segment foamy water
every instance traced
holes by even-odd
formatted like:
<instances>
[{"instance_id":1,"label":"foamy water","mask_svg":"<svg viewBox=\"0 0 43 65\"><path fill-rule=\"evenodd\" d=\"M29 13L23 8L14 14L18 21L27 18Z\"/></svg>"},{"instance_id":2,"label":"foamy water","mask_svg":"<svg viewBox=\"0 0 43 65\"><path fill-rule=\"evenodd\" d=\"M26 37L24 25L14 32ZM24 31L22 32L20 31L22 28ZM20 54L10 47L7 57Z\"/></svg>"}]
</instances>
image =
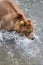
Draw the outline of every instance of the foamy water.
<instances>
[{"instance_id":1,"label":"foamy water","mask_svg":"<svg viewBox=\"0 0 43 65\"><path fill-rule=\"evenodd\" d=\"M0 32L0 40L4 42L6 41L4 40L13 40L14 39L17 46L21 48L19 49L22 49L24 55L25 52L25 55L28 55L26 56L30 55L30 57L36 57L36 56L39 52L40 51L38 46L36 47L37 46L33 47L30 45L34 45L34 43L31 43L35 41L33 39L33 41L29 39L24 36L20 36L16 31L11 33L6 31L4 33ZM14 54L15 53L11 53L13 52L9 49L8 54L9 55L13 56ZM38 42L40 42L38 36L37 36L34 34L36 40L37 38ZM1 42L0 45L1 47L4 43L2 44ZM29 47L31 46L31 48ZM7 43L5 43L5 44L6 44ZM6 47L7 49L7 46ZM8 47L9 47L9 46L8 45ZM16 48L17 48L17 47L16 46ZM35 50L34 51L34 49L35 49Z\"/></svg>"}]
</instances>

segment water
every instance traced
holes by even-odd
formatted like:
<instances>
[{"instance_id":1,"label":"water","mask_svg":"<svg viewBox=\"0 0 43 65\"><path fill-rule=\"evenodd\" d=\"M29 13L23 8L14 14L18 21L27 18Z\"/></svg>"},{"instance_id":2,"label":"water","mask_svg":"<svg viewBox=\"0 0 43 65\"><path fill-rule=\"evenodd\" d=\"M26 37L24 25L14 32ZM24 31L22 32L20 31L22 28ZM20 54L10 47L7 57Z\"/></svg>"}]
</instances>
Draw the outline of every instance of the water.
<instances>
[{"instance_id":1,"label":"water","mask_svg":"<svg viewBox=\"0 0 43 65\"><path fill-rule=\"evenodd\" d=\"M24 36L20 36L16 31L12 32L2 31L0 31L0 65L43 65L43 0L15 0L21 8L26 17L31 18L32 22L34 26L34 31L35 35L33 36L35 36L35 40L32 41Z\"/></svg>"}]
</instances>

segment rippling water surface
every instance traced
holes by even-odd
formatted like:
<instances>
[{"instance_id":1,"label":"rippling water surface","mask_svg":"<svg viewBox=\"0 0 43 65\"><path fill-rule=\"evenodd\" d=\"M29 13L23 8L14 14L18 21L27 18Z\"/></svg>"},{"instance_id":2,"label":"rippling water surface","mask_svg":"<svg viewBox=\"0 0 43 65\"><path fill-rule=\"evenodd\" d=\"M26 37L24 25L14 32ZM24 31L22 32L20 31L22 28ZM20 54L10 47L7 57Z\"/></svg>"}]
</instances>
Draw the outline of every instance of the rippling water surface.
<instances>
[{"instance_id":1,"label":"rippling water surface","mask_svg":"<svg viewBox=\"0 0 43 65\"><path fill-rule=\"evenodd\" d=\"M15 0L17 3L21 8L26 17L31 18L32 22L34 26L35 40L32 41L24 36L20 36L17 32L13 31L15 32L0 31L0 65L43 65L43 0Z\"/></svg>"}]
</instances>

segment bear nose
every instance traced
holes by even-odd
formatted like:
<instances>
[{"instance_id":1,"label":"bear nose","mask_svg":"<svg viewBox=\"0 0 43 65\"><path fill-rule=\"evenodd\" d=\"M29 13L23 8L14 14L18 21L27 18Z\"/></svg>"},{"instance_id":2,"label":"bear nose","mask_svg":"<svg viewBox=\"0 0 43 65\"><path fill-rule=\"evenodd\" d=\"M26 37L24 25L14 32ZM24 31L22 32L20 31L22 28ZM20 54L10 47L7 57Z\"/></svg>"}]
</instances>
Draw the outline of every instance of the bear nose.
<instances>
[{"instance_id":1,"label":"bear nose","mask_svg":"<svg viewBox=\"0 0 43 65\"><path fill-rule=\"evenodd\" d=\"M32 37L31 40L34 40L35 38L36 37Z\"/></svg>"},{"instance_id":2,"label":"bear nose","mask_svg":"<svg viewBox=\"0 0 43 65\"><path fill-rule=\"evenodd\" d=\"M32 40L36 39L35 38L34 33L31 33L29 38Z\"/></svg>"}]
</instances>

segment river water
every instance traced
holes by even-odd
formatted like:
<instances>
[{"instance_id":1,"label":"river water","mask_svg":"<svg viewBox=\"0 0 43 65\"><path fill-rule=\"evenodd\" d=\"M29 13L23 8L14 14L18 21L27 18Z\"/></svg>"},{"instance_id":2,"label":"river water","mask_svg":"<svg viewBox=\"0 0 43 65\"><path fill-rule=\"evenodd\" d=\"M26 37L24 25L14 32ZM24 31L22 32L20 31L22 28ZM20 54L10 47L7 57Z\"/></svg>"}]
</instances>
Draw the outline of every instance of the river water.
<instances>
[{"instance_id":1,"label":"river water","mask_svg":"<svg viewBox=\"0 0 43 65\"><path fill-rule=\"evenodd\" d=\"M24 36L20 36L16 31L11 32L3 31L1 29L0 34L0 65L43 65L43 0L15 0L20 7L23 12L24 13L26 17L31 19L34 27L34 32L35 40L33 40L33 41L29 39Z\"/></svg>"}]
</instances>

